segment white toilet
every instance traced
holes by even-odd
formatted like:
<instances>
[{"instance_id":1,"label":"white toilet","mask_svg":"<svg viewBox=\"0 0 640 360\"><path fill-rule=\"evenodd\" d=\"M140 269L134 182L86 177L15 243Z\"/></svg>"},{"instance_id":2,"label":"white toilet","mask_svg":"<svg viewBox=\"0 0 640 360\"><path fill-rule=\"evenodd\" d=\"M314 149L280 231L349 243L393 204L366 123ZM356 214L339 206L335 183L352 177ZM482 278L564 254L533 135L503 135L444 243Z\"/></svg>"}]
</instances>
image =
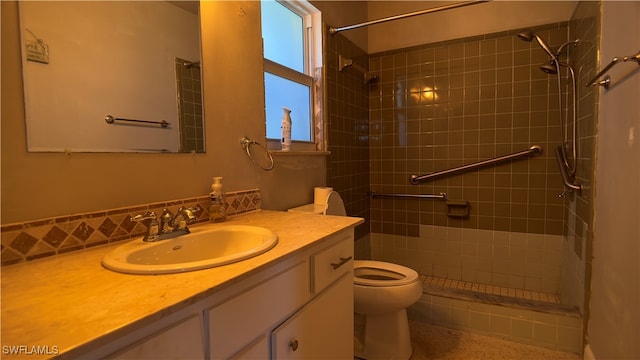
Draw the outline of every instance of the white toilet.
<instances>
[{"instance_id":1,"label":"white toilet","mask_svg":"<svg viewBox=\"0 0 640 360\"><path fill-rule=\"evenodd\" d=\"M422 287L417 272L409 268L396 264L378 261L354 260L354 310L356 314L355 354L357 358L368 359L389 359L406 360L410 358L412 353L406 308L418 301L422 294ZM328 195L326 205L309 204L288 210L294 212L310 212L318 214L347 216L341 196L337 192L333 191Z\"/></svg>"},{"instance_id":2,"label":"white toilet","mask_svg":"<svg viewBox=\"0 0 640 360\"><path fill-rule=\"evenodd\" d=\"M417 272L404 266L387 262L375 261L355 260L354 265L354 311L364 324L356 333L355 356L364 359L392 359L405 360L411 358L412 350L406 308L418 301L422 294L422 286Z\"/></svg>"}]
</instances>

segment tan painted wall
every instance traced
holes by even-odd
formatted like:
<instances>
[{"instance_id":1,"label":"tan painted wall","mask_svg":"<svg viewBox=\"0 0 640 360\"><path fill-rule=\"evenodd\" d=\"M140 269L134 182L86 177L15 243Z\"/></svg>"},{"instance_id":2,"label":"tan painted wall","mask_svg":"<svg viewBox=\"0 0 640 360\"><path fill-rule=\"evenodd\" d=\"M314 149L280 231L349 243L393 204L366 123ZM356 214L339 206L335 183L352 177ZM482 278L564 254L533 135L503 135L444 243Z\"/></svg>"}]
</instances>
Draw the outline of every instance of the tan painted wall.
<instances>
[{"instance_id":1,"label":"tan painted wall","mask_svg":"<svg viewBox=\"0 0 640 360\"><path fill-rule=\"evenodd\" d=\"M611 86L607 91L600 89L600 111L599 115L595 197L595 214L590 313L588 329L588 341L596 359L636 359L640 357L640 277L640 163L640 69L636 63L620 63L610 70ZM613 58L636 54L640 43L640 2L612 1L602 1L602 21L600 69Z\"/></svg>"},{"instance_id":2,"label":"tan painted wall","mask_svg":"<svg viewBox=\"0 0 640 360\"><path fill-rule=\"evenodd\" d=\"M323 22L330 27L338 28L367 21L367 1L337 1L315 0L310 0L311 3L322 12ZM363 50L366 50L368 33L366 28L360 29L341 32L347 39L351 41Z\"/></svg>"},{"instance_id":3,"label":"tan painted wall","mask_svg":"<svg viewBox=\"0 0 640 360\"><path fill-rule=\"evenodd\" d=\"M569 20L577 2L573 1L492 1L490 2L398 20L368 27L368 43L367 50L370 54L382 51L429 43L526 27ZM370 1L368 5L368 19L375 19L427 9L438 7L460 1Z\"/></svg>"},{"instance_id":4,"label":"tan painted wall","mask_svg":"<svg viewBox=\"0 0 640 360\"><path fill-rule=\"evenodd\" d=\"M263 191L263 208L282 210L312 201L312 186L325 185L325 157L291 156L276 157L276 169L268 174L252 165L238 143L243 135L260 141L264 139L264 107L261 40L260 36L259 3L254 1L202 2L202 19L204 98L207 154L95 154L27 153L24 119L24 104L21 74L17 3L8 1L1 1L2 26L1 103L1 224L23 221L203 195L209 193L212 176L223 176L226 191L259 188Z\"/></svg>"}]
</instances>

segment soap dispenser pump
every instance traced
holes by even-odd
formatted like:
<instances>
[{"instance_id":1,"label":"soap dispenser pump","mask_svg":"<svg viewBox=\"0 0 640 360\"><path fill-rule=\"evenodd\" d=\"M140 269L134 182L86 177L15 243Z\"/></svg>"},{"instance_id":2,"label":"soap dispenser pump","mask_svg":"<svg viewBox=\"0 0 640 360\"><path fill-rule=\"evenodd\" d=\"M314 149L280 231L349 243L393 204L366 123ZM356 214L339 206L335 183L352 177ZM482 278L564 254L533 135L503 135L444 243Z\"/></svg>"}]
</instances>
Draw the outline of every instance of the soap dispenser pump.
<instances>
[{"instance_id":1,"label":"soap dispenser pump","mask_svg":"<svg viewBox=\"0 0 640 360\"><path fill-rule=\"evenodd\" d=\"M212 191L210 194L209 214L209 218L210 222L221 222L226 220L226 214L224 194L222 183L222 177L214 177L213 182L211 186Z\"/></svg>"}]
</instances>

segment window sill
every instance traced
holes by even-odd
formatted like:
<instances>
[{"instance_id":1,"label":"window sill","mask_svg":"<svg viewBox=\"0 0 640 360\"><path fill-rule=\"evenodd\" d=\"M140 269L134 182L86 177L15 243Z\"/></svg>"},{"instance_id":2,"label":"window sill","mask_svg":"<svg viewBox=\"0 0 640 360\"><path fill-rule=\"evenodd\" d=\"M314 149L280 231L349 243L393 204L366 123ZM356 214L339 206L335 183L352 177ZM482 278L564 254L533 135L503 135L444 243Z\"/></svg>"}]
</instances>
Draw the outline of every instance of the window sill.
<instances>
[{"instance_id":1,"label":"window sill","mask_svg":"<svg viewBox=\"0 0 640 360\"><path fill-rule=\"evenodd\" d=\"M270 150L269 153L274 156L327 156L331 154L331 152L329 151L290 151L274 150Z\"/></svg>"}]
</instances>

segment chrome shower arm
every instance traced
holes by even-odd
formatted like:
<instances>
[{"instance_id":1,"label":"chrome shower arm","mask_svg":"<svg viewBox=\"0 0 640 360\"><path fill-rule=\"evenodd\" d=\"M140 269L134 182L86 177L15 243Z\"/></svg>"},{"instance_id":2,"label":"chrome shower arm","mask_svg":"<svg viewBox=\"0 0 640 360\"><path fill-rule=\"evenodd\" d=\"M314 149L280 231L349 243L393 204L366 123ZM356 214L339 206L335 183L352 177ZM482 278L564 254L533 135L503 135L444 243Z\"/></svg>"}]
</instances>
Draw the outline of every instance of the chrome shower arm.
<instances>
[{"instance_id":1,"label":"chrome shower arm","mask_svg":"<svg viewBox=\"0 0 640 360\"><path fill-rule=\"evenodd\" d=\"M556 53L556 57L559 57L566 46L571 45L577 46L577 44L581 41L578 39L574 39L576 40L569 41L563 44L557 49Z\"/></svg>"}]
</instances>

